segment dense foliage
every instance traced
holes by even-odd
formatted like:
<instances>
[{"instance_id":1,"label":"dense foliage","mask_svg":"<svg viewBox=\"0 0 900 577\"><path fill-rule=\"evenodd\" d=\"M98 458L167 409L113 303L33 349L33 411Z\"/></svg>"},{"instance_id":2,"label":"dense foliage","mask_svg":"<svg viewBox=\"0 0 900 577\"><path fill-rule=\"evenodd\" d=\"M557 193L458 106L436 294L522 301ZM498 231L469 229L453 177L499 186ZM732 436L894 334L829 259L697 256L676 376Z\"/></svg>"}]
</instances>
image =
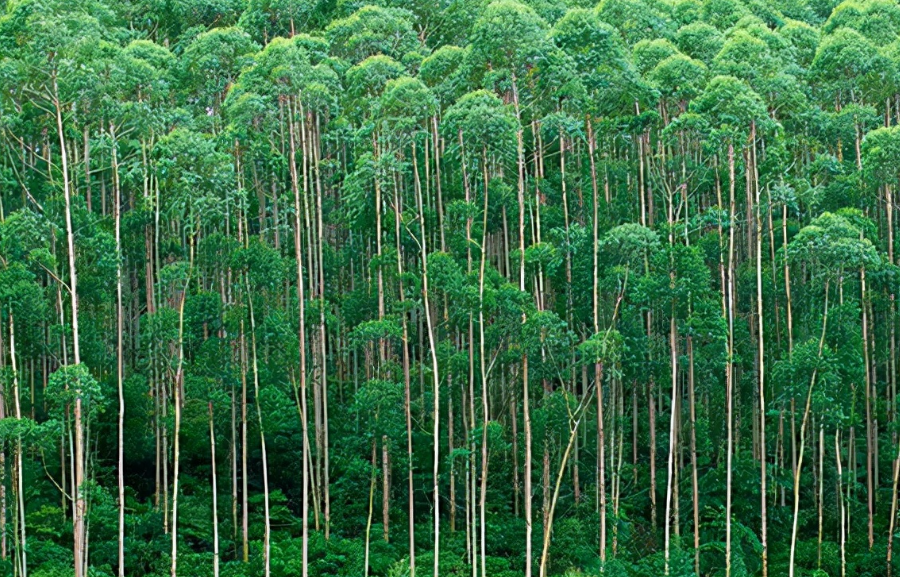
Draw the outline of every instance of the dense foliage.
<instances>
[{"instance_id":1,"label":"dense foliage","mask_svg":"<svg viewBox=\"0 0 900 577\"><path fill-rule=\"evenodd\" d=\"M0 573L25 577L92 576L511 576L890 575L897 522L900 463L897 194L900 183L900 6L892 0L553 0L127 0L4 0L0 29Z\"/></svg>"}]
</instances>

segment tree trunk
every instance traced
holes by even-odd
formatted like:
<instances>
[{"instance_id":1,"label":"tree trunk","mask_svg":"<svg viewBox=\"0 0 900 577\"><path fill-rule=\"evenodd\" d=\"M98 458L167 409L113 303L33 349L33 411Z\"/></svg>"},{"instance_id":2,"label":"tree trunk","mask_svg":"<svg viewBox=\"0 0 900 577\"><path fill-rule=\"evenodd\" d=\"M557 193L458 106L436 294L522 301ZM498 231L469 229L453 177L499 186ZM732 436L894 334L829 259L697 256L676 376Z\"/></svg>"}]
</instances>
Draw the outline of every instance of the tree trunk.
<instances>
[{"instance_id":1,"label":"tree trunk","mask_svg":"<svg viewBox=\"0 0 900 577\"><path fill-rule=\"evenodd\" d=\"M566 465L576 439L581 420L582 409L589 403L590 398L584 400L584 405L578 409L579 417L572 426L566 448L561 460L557 475L549 510L548 522L548 526L544 532L540 565L540 577L547 577L547 564L552 524L556 506L558 500L560 488Z\"/></svg>"},{"instance_id":2,"label":"tree trunk","mask_svg":"<svg viewBox=\"0 0 900 577\"><path fill-rule=\"evenodd\" d=\"M689 389L689 406L691 425L691 451L692 473L692 495L694 538L694 567L696 575L700 576L700 543L699 510L699 499L697 453L696 419L694 379L694 358L692 336L688 334L687 341L687 348L689 363L688 385Z\"/></svg>"},{"instance_id":3,"label":"tree trunk","mask_svg":"<svg viewBox=\"0 0 900 577\"><path fill-rule=\"evenodd\" d=\"M17 435L16 442L15 480L16 478L17 517L19 549L19 557L18 564L22 577L27 577L27 555L26 522L24 490L24 477L22 453L22 442L21 435ZM13 385L13 396L16 420L21 423L22 416L19 395L19 377L16 357L15 338L15 326L12 307L9 311L10 355Z\"/></svg>"},{"instance_id":4,"label":"tree trunk","mask_svg":"<svg viewBox=\"0 0 900 577\"><path fill-rule=\"evenodd\" d=\"M532 518L532 434L529 401L528 354L523 354L522 361L524 438L525 443L524 500L526 531L525 577L532 577L532 537L533 533ZM525 177L525 165L523 133L516 80L514 75L512 83L515 111L517 122L517 154L518 178L519 234L520 270L519 278L520 291L525 292L525 242L524 231L525 219L524 215L525 207L524 195ZM523 311L522 322L527 320Z\"/></svg>"},{"instance_id":5,"label":"tree trunk","mask_svg":"<svg viewBox=\"0 0 900 577\"><path fill-rule=\"evenodd\" d=\"M731 577L732 527L731 517L732 503L732 462L734 441L733 420L734 369L733 365L734 349L734 318L735 314L734 293L734 260L735 256L734 237L735 191L735 171L734 148L733 144L729 142L728 149L729 179L729 213L732 223L729 227L728 262L726 288L728 336L727 343L726 376L727 449L726 478L726 577Z\"/></svg>"},{"instance_id":6,"label":"tree trunk","mask_svg":"<svg viewBox=\"0 0 900 577\"><path fill-rule=\"evenodd\" d=\"M388 439L386 435L382 435L382 518L383 540L389 543L389 523L390 517L389 513L390 505L390 481L389 454Z\"/></svg>"},{"instance_id":7,"label":"tree trunk","mask_svg":"<svg viewBox=\"0 0 900 577\"><path fill-rule=\"evenodd\" d=\"M439 577L440 514L439 468L440 460L440 382L436 344L429 294L427 247L427 240L421 187L417 186L415 191L419 218L423 233L421 239L422 277L422 293L432 368L433 386L433 488L434 510L433 516L434 540L434 554L433 577ZM451 444L452 442L452 428L451 430Z\"/></svg>"},{"instance_id":8,"label":"tree trunk","mask_svg":"<svg viewBox=\"0 0 900 577\"><path fill-rule=\"evenodd\" d=\"M74 364L81 364L78 314L77 273L75 262L74 229L72 223L72 209L68 159L62 115L62 106L60 102L56 74L52 79L53 99L56 116L57 130L60 145L61 165L65 203L65 213L69 276L69 290L71 298ZM82 412L83 412L81 391L79 387L75 392L74 425L75 456L74 495L75 502L73 522L74 544L74 565L75 577L84 577L85 573L84 559L85 553L85 500L82 491L86 466Z\"/></svg>"},{"instance_id":9,"label":"tree trunk","mask_svg":"<svg viewBox=\"0 0 900 577\"><path fill-rule=\"evenodd\" d=\"M677 340L676 321L674 315L675 311L673 305L670 323L670 348L672 381L669 438L669 450L667 468L666 516L665 523L665 575L669 575L671 517L672 501L675 472L676 432L678 399L677 346Z\"/></svg>"},{"instance_id":10,"label":"tree trunk","mask_svg":"<svg viewBox=\"0 0 900 577\"><path fill-rule=\"evenodd\" d=\"M242 528L242 558L244 563L249 562L249 548L248 531L249 527L248 492L247 444L248 439L247 428L247 386L248 358L243 323L241 324L240 347L241 369L241 478L242 488L241 492Z\"/></svg>"},{"instance_id":11,"label":"tree trunk","mask_svg":"<svg viewBox=\"0 0 900 577\"><path fill-rule=\"evenodd\" d=\"M865 371L865 385L866 389L865 398L866 422L866 476L868 523L868 543L870 552L874 544L874 502L875 494L873 460L875 451L873 447L877 441L876 433L873 426L873 419L872 396L874 391L873 378L871 371L868 323L866 292L866 274L865 267L860 269L861 293L862 335Z\"/></svg>"},{"instance_id":12,"label":"tree trunk","mask_svg":"<svg viewBox=\"0 0 900 577\"><path fill-rule=\"evenodd\" d=\"M290 113L290 147L292 160L289 164L292 190L294 198L294 241L296 261L297 295L299 312L298 333L298 345L300 362L299 373L299 390L301 410L301 425L303 438L302 507L302 577L308 577L309 505L309 444L307 420L306 361L305 316L305 296L302 263L301 210L300 189L296 163L296 141L294 127L293 113ZM306 194L307 180L304 172L303 194ZM299 117L303 118L302 108Z\"/></svg>"},{"instance_id":13,"label":"tree trunk","mask_svg":"<svg viewBox=\"0 0 900 577\"><path fill-rule=\"evenodd\" d=\"M823 531L824 482L824 427L820 418L818 439L819 443L818 450L819 455L818 464L818 489L817 493L818 517L817 552L817 568L821 569Z\"/></svg>"},{"instance_id":14,"label":"tree trunk","mask_svg":"<svg viewBox=\"0 0 900 577\"><path fill-rule=\"evenodd\" d=\"M842 493L842 464L840 451L839 430L836 428L834 437L835 443L835 451L837 478L837 496L839 507L839 515L840 527L839 531L840 537L841 563L841 577L845 577L846 573L846 558L845 554L846 542L845 505ZM890 577L890 570L888 570L888 577Z\"/></svg>"},{"instance_id":15,"label":"tree trunk","mask_svg":"<svg viewBox=\"0 0 900 577\"><path fill-rule=\"evenodd\" d=\"M331 527L330 478L329 413L328 415L327 341L325 314L325 263L323 250L324 238L323 213L322 203L323 195L321 179L320 150L321 143L319 114L315 114L315 131L312 148L313 154L313 168L315 172L317 229L318 238L317 249L319 280L319 296L322 302L319 308L319 327L321 366L320 378L322 414L322 425L321 429L322 441L322 461L321 466L323 477L323 492L322 496L324 503L325 539L329 540Z\"/></svg>"},{"instance_id":16,"label":"tree trunk","mask_svg":"<svg viewBox=\"0 0 900 577\"><path fill-rule=\"evenodd\" d=\"M173 385L174 408L175 412L173 453L173 468L172 511L171 554L171 577L177 577L177 521L179 486L181 413L183 401L184 365L184 307L191 280L191 269L193 265L193 241L191 237L190 258L190 267L182 292L179 307L178 356L178 365Z\"/></svg>"},{"instance_id":17,"label":"tree trunk","mask_svg":"<svg viewBox=\"0 0 900 577\"><path fill-rule=\"evenodd\" d=\"M374 509L374 497L377 474L377 440L373 437L372 442L370 483L368 501L368 512L365 536L365 549L364 572L364 577L368 577L369 574L370 542L371 529ZM307 566L304 562L304 570Z\"/></svg>"},{"instance_id":18,"label":"tree trunk","mask_svg":"<svg viewBox=\"0 0 900 577\"><path fill-rule=\"evenodd\" d=\"M118 449L117 453L118 465L117 475L118 482L118 577L125 577L124 533L125 535L125 495L124 472L124 428L125 404L123 388L123 315L122 272L121 215L121 200L115 126L110 125L110 134L112 141L111 147L114 196L115 237L117 270L116 275L117 281L116 296L117 300L116 309L117 367L118 411Z\"/></svg>"},{"instance_id":19,"label":"tree trunk","mask_svg":"<svg viewBox=\"0 0 900 577\"><path fill-rule=\"evenodd\" d=\"M254 383L254 403L256 407L260 434L263 485L264 493L264 539L263 546L264 576L269 577L271 561L270 557L271 537L271 531L268 475L267 456L262 409L260 402L259 379L256 334L256 327L254 309L249 284L245 277L247 285L247 294L251 329L251 344L252 364Z\"/></svg>"},{"instance_id":20,"label":"tree trunk","mask_svg":"<svg viewBox=\"0 0 900 577\"><path fill-rule=\"evenodd\" d=\"M216 445L213 416L213 401L208 401L209 427L211 454L211 482L212 504L213 553L213 577L219 577L219 563L220 559L219 550L218 513L217 479L216 474Z\"/></svg>"},{"instance_id":21,"label":"tree trunk","mask_svg":"<svg viewBox=\"0 0 900 577\"><path fill-rule=\"evenodd\" d=\"M758 348L757 352L758 360L757 364L759 388L759 431L761 496L760 494L761 516L762 576L767 577L768 573L767 511L767 478L766 423L765 384L765 351L762 275L762 239L763 229L760 198L760 190L758 182L754 181L755 191L756 217L756 307ZM755 172L755 141L753 145L754 169Z\"/></svg>"}]
</instances>

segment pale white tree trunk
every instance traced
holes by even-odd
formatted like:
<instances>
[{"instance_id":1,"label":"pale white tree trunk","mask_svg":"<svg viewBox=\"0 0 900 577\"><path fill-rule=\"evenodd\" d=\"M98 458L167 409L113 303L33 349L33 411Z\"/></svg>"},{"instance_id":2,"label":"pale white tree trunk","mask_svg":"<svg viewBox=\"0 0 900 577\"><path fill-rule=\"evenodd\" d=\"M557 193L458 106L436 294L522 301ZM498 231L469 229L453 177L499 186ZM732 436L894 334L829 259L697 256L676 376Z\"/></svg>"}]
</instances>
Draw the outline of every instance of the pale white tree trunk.
<instances>
[{"instance_id":1,"label":"pale white tree trunk","mask_svg":"<svg viewBox=\"0 0 900 577\"><path fill-rule=\"evenodd\" d=\"M121 194L118 167L115 127L111 124L110 133L113 142L111 151L112 159L114 198L115 234L117 273L117 319L116 323L117 339L117 382L119 406L118 411L118 512L118 577L125 577L124 535L125 531L125 495L124 472L124 428L125 404L123 386L123 316L122 271L121 220Z\"/></svg>"},{"instance_id":2,"label":"pale white tree trunk","mask_svg":"<svg viewBox=\"0 0 900 577\"><path fill-rule=\"evenodd\" d=\"M68 256L69 280L72 314L73 350L74 364L81 364L78 314L77 275L75 260L74 233L72 222L72 204L67 151L62 116L62 106L59 100L59 92L55 73L52 79L53 98L56 116L57 130L60 146L62 179L65 202L65 216ZM84 559L85 555L85 502L82 490L85 472L85 455L81 389L76 389L75 394L74 423L74 442L75 446L74 465L74 497L75 502L73 523L74 577L84 577L85 573Z\"/></svg>"}]
</instances>

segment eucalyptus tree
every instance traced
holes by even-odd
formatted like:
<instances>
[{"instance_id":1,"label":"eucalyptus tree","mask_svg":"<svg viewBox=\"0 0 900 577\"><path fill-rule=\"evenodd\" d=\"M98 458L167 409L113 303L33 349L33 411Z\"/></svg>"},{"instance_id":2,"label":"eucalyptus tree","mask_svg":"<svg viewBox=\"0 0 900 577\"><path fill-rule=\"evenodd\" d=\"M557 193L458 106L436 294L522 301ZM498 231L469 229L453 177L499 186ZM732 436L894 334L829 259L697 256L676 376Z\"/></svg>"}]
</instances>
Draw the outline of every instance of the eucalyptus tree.
<instances>
[{"instance_id":1,"label":"eucalyptus tree","mask_svg":"<svg viewBox=\"0 0 900 577\"><path fill-rule=\"evenodd\" d=\"M880 263L880 258L871 241L861 235L860 230L845 218L837 214L825 213L812 221L810 225L802 229L791 242L789 249L792 258L809 263L812 280L822 287L823 297L823 308L821 314L821 331L819 339L811 338L807 347L814 356L809 363L811 370L805 371L809 375L799 436L800 442L797 464L793 481L793 515L789 574L794 575L800 493L800 482L806 438L805 434L809 421L813 391L817 382L818 368L824 354L829 315L829 293L835 283L841 293L846 272L875 267ZM788 361L794 363L803 362L803 356L797 355L797 359Z\"/></svg>"},{"instance_id":2,"label":"eucalyptus tree","mask_svg":"<svg viewBox=\"0 0 900 577\"><path fill-rule=\"evenodd\" d=\"M645 40L638 41L632 48L632 57L638 71L644 76L657 65L661 61L677 53L678 49L668 39Z\"/></svg>"},{"instance_id":3,"label":"eucalyptus tree","mask_svg":"<svg viewBox=\"0 0 900 577\"><path fill-rule=\"evenodd\" d=\"M32 104L50 120L45 126L55 132L59 147L59 173L65 205L64 215L68 269L67 284L70 300L73 362L71 369L86 377L73 379L75 395L72 399L74 416L73 543L75 576L80 577L87 573L86 558L87 551L85 523L86 506L85 485L87 470L87 449L85 445L82 385L90 376L86 367L82 365L79 319L78 270L76 264L76 246L72 215L75 194L65 129L66 117L78 93L78 88L85 72L79 61L100 40L103 30L98 20L76 10L67 11L58 5L53 5L50 10L37 10L32 6L22 6L25 27L21 31L26 35L18 43L18 49L11 53L28 72L22 79L28 87Z\"/></svg>"},{"instance_id":4,"label":"eucalyptus tree","mask_svg":"<svg viewBox=\"0 0 900 577\"><path fill-rule=\"evenodd\" d=\"M629 0L625 2L617 2L610 0L604 0L597 5L596 9L600 19L616 28L630 47L642 40L656 38L668 38L674 33L676 26L671 14L672 7L666 3L655 0Z\"/></svg>"},{"instance_id":5,"label":"eucalyptus tree","mask_svg":"<svg viewBox=\"0 0 900 577\"><path fill-rule=\"evenodd\" d=\"M303 507L303 570L306 575L308 559L309 490L311 483L309 464L311 460L308 427L308 414L306 320L306 281L304 277L304 230L310 231L310 196L315 184L310 187L310 149L308 128L304 108L305 84L314 71L307 52L302 46L303 36L290 40L279 38L268 44L258 58L255 66L244 71L233 94L249 103L255 101L254 91L263 90L262 105L267 101L277 104L280 115L275 121L283 135L286 129L288 145L285 149L284 138L277 142L270 138L269 145L287 156L290 189L293 194L293 224L294 256L296 264L296 286L298 306L298 340L299 366L296 377L300 402L300 417L302 429ZM307 240L307 270L311 280L312 248ZM299 146L301 165L297 167ZM258 111L257 104L250 104ZM275 236L276 248L279 239ZM235 100L236 106L242 101ZM277 196L273 201L278 205Z\"/></svg>"},{"instance_id":6,"label":"eucalyptus tree","mask_svg":"<svg viewBox=\"0 0 900 577\"><path fill-rule=\"evenodd\" d=\"M547 25L532 9L512 0L498 0L488 5L473 26L471 40L472 44L468 55L471 60L470 66L479 71L486 85L496 87L507 98L512 101L516 119L517 165L518 177L517 188L519 211L519 289L525 291L526 282L525 269L525 196L526 178L524 133L527 120L524 116L520 79L525 77L530 64L545 44ZM532 577L532 432L529 402L529 384L528 355L522 357L523 411L525 435L524 507L526 528L525 576Z\"/></svg>"},{"instance_id":7,"label":"eucalyptus tree","mask_svg":"<svg viewBox=\"0 0 900 577\"><path fill-rule=\"evenodd\" d=\"M802 21L790 20L778 29L778 34L786 39L793 48L795 62L807 70L811 64L815 56L818 45L821 39L820 33L818 29Z\"/></svg>"},{"instance_id":8,"label":"eucalyptus tree","mask_svg":"<svg viewBox=\"0 0 900 577\"><path fill-rule=\"evenodd\" d=\"M35 423L23 414L21 398L22 377L17 362L16 342L17 330L20 339L27 334L29 323L41 322L41 315L46 314L46 300L36 275L31 271L9 251L11 239L7 239L0 274L0 294L4 315L4 344L8 346L10 362L9 370L4 376L4 386L11 386L14 424L4 433L5 441L14 442L15 450L13 489L16 495L14 540L16 553L13 566L16 573L24 576L28 575L26 501L24 481L25 475L23 453L31 436L29 429L33 428Z\"/></svg>"},{"instance_id":9,"label":"eucalyptus tree","mask_svg":"<svg viewBox=\"0 0 900 577\"><path fill-rule=\"evenodd\" d=\"M721 212L718 223L719 235L719 267L723 304L723 312L728 324L726 379L726 405L728 443L727 450L726 519L726 573L730 575L731 563L732 454L733 450L733 397L735 388L734 359L735 355L734 330L736 311L736 271L735 230L738 224L737 215L735 164L735 144L742 144L749 141L750 145L744 154L746 160L744 170L747 175L748 200L752 192L751 185L758 191L758 184L750 176L754 170L758 126L761 130L769 121L762 99L745 83L732 76L717 76L710 80L702 95L692 103L693 111L706 116L717 137L722 139L727 147L726 153L728 176L728 208L726 213L720 192L718 200L720 210L727 215L727 223L722 222ZM766 559L765 516L763 516L762 540L763 546L763 565ZM766 458L761 458L763 483L766 477ZM760 410L760 425L764 428L765 410ZM726 252L724 230L726 225L728 234ZM761 498L764 506L766 495L763 490ZM748 202L748 213L753 206Z\"/></svg>"},{"instance_id":10,"label":"eucalyptus tree","mask_svg":"<svg viewBox=\"0 0 900 577\"><path fill-rule=\"evenodd\" d=\"M879 46L892 42L900 28L900 11L892 3L881 0L866 0L862 1L848 0L837 4L822 27L824 32L830 34L841 28L849 28L857 31L874 43Z\"/></svg>"},{"instance_id":11,"label":"eucalyptus tree","mask_svg":"<svg viewBox=\"0 0 900 577\"><path fill-rule=\"evenodd\" d=\"M278 37L291 37L309 30L313 27L321 27L324 23L322 19L323 14L317 9L316 2L311 1L283 0L251 0L241 14L237 24L242 29L256 41L265 44Z\"/></svg>"},{"instance_id":12,"label":"eucalyptus tree","mask_svg":"<svg viewBox=\"0 0 900 577\"><path fill-rule=\"evenodd\" d=\"M680 27L675 35L674 41L679 50L685 54L702 62L708 66L723 47L725 40L722 34L713 26L704 22L693 22Z\"/></svg>"},{"instance_id":13,"label":"eucalyptus tree","mask_svg":"<svg viewBox=\"0 0 900 577\"><path fill-rule=\"evenodd\" d=\"M220 110L228 91L251 55L259 48L251 39L249 35L238 28L217 28L199 35L187 46L184 53L179 61L180 69L178 73L188 92L193 94L192 102L205 113L217 118L221 116Z\"/></svg>"},{"instance_id":14,"label":"eucalyptus tree","mask_svg":"<svg viewBox=\"0 0 900 577\"><path fill-rule=\"evenodd\" d=\"M467 224L467 240L470 246L475 246L480 254L478 273L478 294L477 305L479 374L482 390L482 426L479 512L480 516L481 574L486 575L485 553L486 547L486 506L488 471L488 436L490 417L488 382L493 360L489 360L485 336L486 326L485 280L487 259L489 198L492 180L499 169L498 165L511 149L517 123L511 112L496 95L486 91L476 91L464 95L445 112L443 124L450 135L458 135L459 151L467 203L474 203L474 195L470 196L470 189L477 189L477 182L481 179L482 211L482 235L480 241L473 239L471 233L473 218L469 217ZM471 184L465 166L471 163L473 158L477 159L474 171ZM470 315L470 351L474 351L475 343L471 342L472 334L471 325L474 314ZM474 409L470 407L470 415L474 417ZM478 547L473 547L476 559ZM470 207L470 216L476 209ZM472 249L467 246L467 253ZM474 401L474 394L469 397Z\"/></svg>"},{"instance_id":15,"label":"eucalyptus tree","mask_svg":"<svg viewBox=\"0 0 900 577\"><path fill-rule=\"evenodd\" d=\"M679 519L675 458L677 458L681 407L680 399L683 395L679 389L679 356L678 351L679 335L689 330L695 308L702 308L713 300L712 277L709 269L703 261L700 250L696 247L678 243L670 236L668 246L650 256L649 273L637 279L634 287L635 299L645 301L645 305L657 310L660 321L668 317L669 333L670 363L669 367L671 380L669 440L667 471L665 542L664 549L664 572L669 575L672 519Z\"/></svg>"},{"instance_id":16,"label":"eucalyptus tree","mask_svg":"<svg viewBox=\"0 0 900 577\"><path fill-rule=\"evenodd\" d=\"M326 29L326 37L334 49L334 54L355 64L369 57L381 54L399 60L408 53L421 50L420 43L413 26L412 12L399 8L388 8L372 5L361 8L348 17L331 22Z\"/></svg>"},{"instance_id":17,"label":"eucalyptus tree","mask_svg":"<svg viewBox=\"0 0 900 577\"><path fill-rule=\"evenodd\" d=\"M894 214L895 210L894 193L900 174L897 163L900 158L900 131L895 127L874 130L866 134L862 144L863 165L869 178L870 182L883 190L885 206L886 230L885 247L889 264L895 264Z\"/></svg>"},{"instance_id":18,"label":"eucalyptus tree","mask_svg":"<svg viewBox=\"0 0 900 577\"><path fill-rule=\"evenodd\" d=\"M707 68L701 61L693 59L682 54L673 54L658 63L649 73L649 81L660 91L662 112L664 123L671 115L686 112L689 103L700 94L707 72Z\"/></svg>"},{"instance_id":19,"label":"eucalyptus tree","mask_svg":"<svg viewBox=\"0 0 900 577\"><path fill-rule=\"evenodd\" d=\"M444 196L442 182L442 150L439 123L439 113L465 93L468 85L466 61L467 50L456 46L445 45L439 48L423 59L419 66L418 78L429 87L437 100L438 106L433 115L430 122L431 145L434 167L434 182L439 248L443 251L447 250L444 221Z\"/></svg>"},{"instance_id":20,"label":"eucalyptus tree","mask_svg":"<svg viewBox=\"0 0 900 577\"><path fill-rule=\"evenodd\" d=\"M627 346L626 335L619 333L623 341L619 346L614 339L619 309L633 308L631 297L634 293L633 287L635 278L639 279L648 273L648 257L660 249L660 239L655 231L636 223L627 223L612 228L603 236L594 257L595 276L594 291L606 290L618 294L611 312L605 311L610 317L609 326L601 331L597 322L598 331L582 345L604 354L595 361L595 381L599 381L601 387L608 361L622 355ZM601 563L605 561L607 544L606 531L607 509L606 505L605 464L601 461L598 465L598 480L600 495L600 553ZM656 504L655 468L655 429L652 421L656 416L649 410L650 424L650 456L651 466L650 495L651 517ZM615 521L613 532L614 550L618 533L618 501L613 497L613 517ZM620 472L617 466L612 475L615 481L612 492L615 497ZM598 407L598 437L602 436L600 416L602 405ZM600 304L594 304L595 315L601 316ZM637 438L632 438L633 452L637 454ZM601 262L604 268L602 278L597 272ZM643 324L646 317L638 313L639 324ZM649 335L638 329L641 339ZM635 399L638 387L635 383L633 393ZM613 364L611 370L621 370ZM612 359L605 359L605 355L611 355ZM627 316L623 310L622 321ZM643 346L648 347L649 343L644 342Z\"/></svg>"},{"instance_id":21,"label":"eucalyptus tree","mask_svg":"<svg viewBox=\"0 0 900 577\"><path fill-rule=\"evenodd\" d=\"M263 552L264 574L269 577L271 569L271 524L268 458L266 447L265 424L262 411L260 390L259 361L258 357L256 309L254 305L254 297L267 297L280 288L281 278L278 255L274 249L256 241L246 248L237 252L234 257L235 271L243 277L250 331L250 363L253 376L254 403L256 407L260 439L263 489L264 493L264 531ZM241 344L245 362L241 372L246 371L246 339L242 329L241 336Z\"/></svg>"},{"instance_id":22,"label":"eucalyptus tree","mask_svg":"<svg viewBox=\"0 0 900 577\"><path fill-rule=\"evenodd\" d=\"M122 264L123 257L121 233L121 209L122 205L119 172L117 143L115 139L115 131L114 124L110 131L112 140L111 147L111 167L113 172L114 204L113 208L115 223L116 259L117 259L116 274L117 311L116 315L117 385L119 396L118 441L118 489L119 511L119 532L118 555L119 577L124 577L125 571L124 535L125 529L125 494L124 471L124 422L126 410L123 387L124 371L123 348L123 327L124 323L123 302L123 287Z\"/></svg>"},{"instance_id":23,"label":"eucalyptus tree","mask_svg":"<svg viewBox=\"0 0 900 577\"><path fill-rule=\"evenodd\" d=\"M569 56L584 93L576 105L584 110L585 122L585 138L587 142L592 195L594 253L597 253L599 237L599 179L596 154L598 147L597 124L610 117L614 117L632 109L643 91L636 71L623 44L614 28L602 22L593 11L573 9L557 22L551 32L551 40ZM607 172L603 174L604 201L608 207L611 201ZM597 300L596 277L593 297Z\"/></svg>"},{"instance_id":24,"label":"eucalyptus tree","mask_svg":"<svg viewBox=\"0 0 900 577\"><path fill-rule=\"evenodd\" d=\"M879 200L882 191L885 205L885 240L886 246L885 254L887 267L893 267L896 263L895 257L894 214L895 210L894 191L898 176L897 167L900 139L897 127L875 129L866 135L862 143L863 166L868 180L877 187ZM896 316L896 300L895 289L889 288L890 314L889 340L891 344L890 365L892 369L887 372L890 383L890 395L895 396L897 383L896 352L896 323L892 321ZM893 539L892 535L896 517L897 501L896 497L897 473L899 460L895 458L893 462L893 478L890 526L887 550L888 571L891 571L891 562ZM894 418L895 413L892 409L888 416ZM866 374L869 375L869 366L867 358Z\"/></svg>"},{"instance_id":25,"label":"eucalyptus tree","mask_svg":"<svg viewBox=\"0 0 900 577\"><path fill-rule=\"evenodd\" d=\"M420 231L417 241L421 252L422 264L422 286L423 306L426 319L432 368L434 403L434 461L435 501L439 494L437 470L439 458L440 381L431 307L427 286L427 232L425 224L422 199L422 181L418 161L418 147L423 141L427 144L429 122L437 110L437 100L428 88L420 80L407 77L402 77L388 81L379 103L380 113L390 147L396 147L396 154L401 162L405 159L407 145L412 165L412 177ZM400 285L398 291L401 308L403 377L404 381L404 405L406 422L408 474L408 493L409 552L410 574L415 576L415 527L413 437L411 406L409 336L407 313L402 309L405 298L403 280L403 254L401 250L401 219L403 211L402 196L395 183L394 200L397 272ZM439 509L435 508L435 552L439 551ZM439 559L436 552L435 563Z\"/></svg>"},{"instance_id":26,"label":"eucalyptus tree","mask_svg":"<svg viewBox=\"0 0 900 577\"><path fill-rule=\"evenodd\" d=\"M379 438L397 434L402 427L402 419L395 408L402 403L402 385L396 382L377 379L371 379L357 393L356 402L369 419L373 421L367 429L367 435L371 437L371 478L368 497L368 515L366 525L364 575L368 576L370 569L370 534L374 509L373 505L377 471L377 443ZM382 470L382 475L388 475L387 470Z\"/></svg>"},{"instance_id":27,"label":"eucalyptus tree","mask_svg":"<svg viewBox=\"0 0 900 577\"><path fill-rule=\"evenodd\" d=\"M566 105L584 111L584 134L570 137L573 143L582 137L586 142L591 186L592 262L591 319L589 324L596 339L607 334L612 327L601 330L600 321L602 308L600 278L601 239L600 234L601 204L596 153L598 147L596 132L597 123L631 109L640 90L637 74L615 29L601 21L594 11L572 9L556 23L550 37L571 59L577 81L567 93ZM602 384L604 377L604 361L598 358L594 365L594 377L597 399L597 459L595 472L597 481L597 507L600 513L599 552L601 564L607 559L607 494L605 452L606 441L603 406L605 400ZM604 200L608 211L611 202L608 172L603 171ZM561 150L560 167L564 166L562 127L561 123Z\"/></svg>"},{"instance_id":28,"label":"eucalyptus tree","mask_svg":"<svg viewBox=\"0 0 900 577\"><path fill-rule=\"evenodd\" d=\"M890 63L871 42L854 30L842 27L821 40L810 68L810 72L818 81L818 89L826 101L832 103L837 112L849 104L867 105L883 101L883 92L886 85L884 79L889 75ZM860 144L863 133L858 123L855 125L854 147L857 169L861 169ZM837 149L842 147L841 142L837 142Z\"/></svg>"}]
</instances>

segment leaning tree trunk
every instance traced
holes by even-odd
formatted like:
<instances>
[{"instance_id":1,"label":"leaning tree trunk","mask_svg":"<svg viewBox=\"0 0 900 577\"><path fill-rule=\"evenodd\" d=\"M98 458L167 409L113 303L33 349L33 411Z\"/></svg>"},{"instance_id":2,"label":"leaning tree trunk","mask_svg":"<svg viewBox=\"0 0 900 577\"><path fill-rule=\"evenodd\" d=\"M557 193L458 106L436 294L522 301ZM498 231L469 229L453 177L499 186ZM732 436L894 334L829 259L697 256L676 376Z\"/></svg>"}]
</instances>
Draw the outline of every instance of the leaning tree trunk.
<instances>
[{"instance_id":1,"label":"leaning tree trunk","mask_svg":"<svg viewBox=\"0 0 900 577\"><path fill-rule=\"evenodd\" d=\"M789 577L794 577L799 510L800 484L800 477L805 447L806 431L810 413L813 389L817 375L817 367L813 371L808 389L803 417L801 421L800 436L800 443L797 464L794 474L793 483L793 515L789 567ZM818 356L821 360L825 340L828 317L829 283L826 281L822 332L818 346Z\"/></svg>"},{"instance_id":2,"label":"leaning tree trunk","mask_svg":"<svg viewBox=\"0 0 900 577\"><path fill-rule=\"evenodd\" d=\"M15 467L16 471L17 515L17 521L19 532L19 539L20 567L22 577L27 577L27 553L25 503L24 494L22 448L21 434L16 436L16 456ZM9 316L10 348L10 354L13 382L13 395L16 419L21 423L22 416L19 395L19 382L15 343L15 326L12 309L10 307Z\"/></svg>"},{"instance_id":3,"label":"leaning tree trunk","mask_svg":"<svg viewBox=\"0 0 900 577\"><path fill-rule=\"evenodd\" d=\"M271 562L270 556L271 544L271 529L268 474L266 443L265 439L264 424L260 399L255 316L252 301L252 294L249 289L249 283L247 283L247 294L249 309L251 329L251 347L254 384L254 403L256 407L260 434L264 500L264 540L263 544L264 576L269 577Z\"/></svg>"}]
</instances>

